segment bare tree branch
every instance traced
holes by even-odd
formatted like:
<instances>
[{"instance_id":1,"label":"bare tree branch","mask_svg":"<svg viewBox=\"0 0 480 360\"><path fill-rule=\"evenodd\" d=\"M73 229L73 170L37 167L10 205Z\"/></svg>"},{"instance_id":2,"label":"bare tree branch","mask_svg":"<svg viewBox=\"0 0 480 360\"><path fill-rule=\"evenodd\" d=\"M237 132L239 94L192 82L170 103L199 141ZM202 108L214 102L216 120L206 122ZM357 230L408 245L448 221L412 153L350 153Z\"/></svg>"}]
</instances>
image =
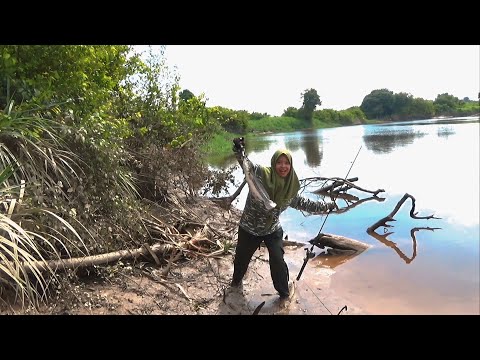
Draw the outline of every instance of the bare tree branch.
<instances>
[{"instance_id":1,"label":"bare tree branch","mask_svg":"<svg viewBox=\"0 0 480 360\"><path fill-rule=\"evenodd\" d=\"M231 204L238 196L241 192L246 183L246 182L245 178L242 183L237 189L231 196L225 197L216 198L210 197L209 200L216 203L220 206L225 209L229 209L231 205Z\"/></svg>"},{"instance_id":2,"label":"bare tree branch","mask_svg":"<svg viewBox=\"0 0 480 360\"><path fill-rule=\"evenodd\" d=\"M369 201L374 200L380 202L386 201L385 200L385 198L380 198L376 196L372 196L372 197L362 199L352 203L347 206L348 207L337 209L339 210L332 211L332 213L338 214L343 213L354 208L363 203ZM348 200L347 203L348 205Z\"/></svg>"},{"instance_id":3,"label":"bare tree branch","mask_svg":"<svg viewBox=\"0 0 480 360\"><path fill-rule=\"evenodd\" d=\"M394 218L395 215L399 210L405 201L409 198L412 200L412 206L410 212L410 217L416 219L441 219L432 215L426 216L416 216L415 209L415 198L407 192L397 204L391 213L385 217L381 219L367 229L367 232L374 231L380 226L389 227L393 227L386 222L392 221L396 221Z\"/></svg>"},{"instance_id":4,"label":"bare tree branch","mask_svg":"<svg viewBox=\"0 0 480 360\"><path fill-rule=\"evenodd\" d=\"M385 191L384 189L370 190L365 189L354 184L350 180L358 181L358 178L352 178L347 180L339 178L328 178L318 177L318 181L324 180L329 181L333 181L333 184L329 185L330 186L323 187L317 190L313 191L313 193L322 194L328 193L342 185L342 188L335 190L338 192L344 192L349 190L353 188L363 192L370 193L376 196L380 193ZM309 178L312 183L316 178Z\"/></svg>"}]
</instances>

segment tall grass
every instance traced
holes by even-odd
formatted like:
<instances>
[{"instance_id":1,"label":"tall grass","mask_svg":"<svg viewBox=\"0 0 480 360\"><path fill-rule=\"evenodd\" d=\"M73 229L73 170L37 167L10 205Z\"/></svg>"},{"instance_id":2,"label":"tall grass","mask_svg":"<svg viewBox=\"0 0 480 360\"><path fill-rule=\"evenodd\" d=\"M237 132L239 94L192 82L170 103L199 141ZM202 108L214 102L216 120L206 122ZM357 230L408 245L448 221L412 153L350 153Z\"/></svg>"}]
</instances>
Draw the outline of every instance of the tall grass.
<instances>
[{"instance_id":1,"label":"tall grass","mask_svg":"<svg viewBox=\"0 0 480 360\"><path fill-rule=\"evenodd\" d=\"M12 103L9 103L5 111L0 114L0 287L12 288L23 304L30 303L36 304L44 298L48 289L48 285L55 276L55 270L48 267L47 260L58 259L70 255L69 248L75 247L81 251L87 248L72 224L51 210L32 206L31 198L35 193L35 189L50 189L54 195L68 197L68 192L63 190L57 183L65 181L66 189L78 175L78 157L64 147L53 122L34 116L26 116L13 110Z\"/></svg>"}]
</instances>

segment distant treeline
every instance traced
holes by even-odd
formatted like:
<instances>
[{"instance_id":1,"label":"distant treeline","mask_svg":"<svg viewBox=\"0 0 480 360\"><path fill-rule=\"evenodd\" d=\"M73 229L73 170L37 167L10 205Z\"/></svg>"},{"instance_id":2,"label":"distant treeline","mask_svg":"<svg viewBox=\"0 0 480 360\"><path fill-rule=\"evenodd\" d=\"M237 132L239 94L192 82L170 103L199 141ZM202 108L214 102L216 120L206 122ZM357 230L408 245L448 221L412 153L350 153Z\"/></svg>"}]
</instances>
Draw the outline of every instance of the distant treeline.
<instances>
[{"instance_id":1,"label":"distant treeline","mask_svg":"<svg viewBox=\"0 0 480 360\"><path fill-rule=\"evenodd\" d=\"M219 121L225 131L232 133L263 132L268 131L291 131L306 128L317 128L361 124L378 121L403 121L417 119L424 119L443 116L447 117L470 116L480 113L479 102L466 97L461 99L447 93L439 94L433 101L419 98L405 92L395 93L387 89L380 89L374 90L364 98L360 106L351 107L345 110L322 109L317 111L316 107L321 105L321 100L315 89L306 89L303 94L304 101L300 108L292 107L287 107L279 118L263 113L232 110L217 106L209 109L215 109ZM194 95L187 90L192 97Z\"/></svg>"}]
</instances>

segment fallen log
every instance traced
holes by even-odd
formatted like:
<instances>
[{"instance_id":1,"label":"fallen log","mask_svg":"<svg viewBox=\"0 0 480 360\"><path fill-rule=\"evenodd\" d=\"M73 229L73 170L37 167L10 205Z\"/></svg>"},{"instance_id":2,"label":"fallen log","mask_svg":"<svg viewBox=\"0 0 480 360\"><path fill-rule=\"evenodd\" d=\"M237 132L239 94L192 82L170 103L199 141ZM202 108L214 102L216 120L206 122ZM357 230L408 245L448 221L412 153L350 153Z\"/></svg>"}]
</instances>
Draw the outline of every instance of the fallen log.
<instances>
[{"instance_id":1,"label":"fallen log","mask_svg":"<svg viewBox=\"0 0 480 360\"><path fill-rule=\"evenodd\" d=\"M314 238L308 242L322 249L324 249L326 246L334 249L334 251L328 250L330 252L335 255L340 254L351 254L355 253L357 255L361 253L370 247L368 244L349 238L343 236L325 233L320 233Z\"/></svg>"},{"instance_id":2,"label":"fallen log","mask_svg":"<svg viewBox=\"0 0 480 360\"><path fill-rule=\"evenodd\" d=\"M80 269L97 265L111 264L123 259L136 259L142 256L147 257L153 253L164 253L171 252L179 247L168 244L156 244L151 246L143 246L137 249L129 250L122 250L109 253L84 257L64 259L54 260L40 261L28 263L23 263L22 266L26 272L31 272L35 269L38 271L60 271L68 269ZM188 245L187 241L181 245L186 248ZM158 260L158 256L155 260L156 263Z\"/></svg>"}]
</instances>

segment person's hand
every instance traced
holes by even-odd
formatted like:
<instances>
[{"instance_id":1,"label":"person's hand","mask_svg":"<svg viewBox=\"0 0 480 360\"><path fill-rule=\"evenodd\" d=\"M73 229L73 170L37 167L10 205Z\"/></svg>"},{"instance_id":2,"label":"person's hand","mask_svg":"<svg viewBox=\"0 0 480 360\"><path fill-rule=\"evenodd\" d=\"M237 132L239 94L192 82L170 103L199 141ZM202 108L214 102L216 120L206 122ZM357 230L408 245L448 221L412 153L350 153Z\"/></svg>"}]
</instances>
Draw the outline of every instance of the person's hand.
<instances>
[{"instance_id":1,"label":"person's hand","mask_svg":"<svg viewBox=\"0 0 480 360\"><path fill-rule=\"evenodd\" d=\"M242 137L238 138L234 138L233 141L234 144L232 150L236 153L240 153L245 147L245 145L244 138Z\"/></svg>"}]
</instances>

